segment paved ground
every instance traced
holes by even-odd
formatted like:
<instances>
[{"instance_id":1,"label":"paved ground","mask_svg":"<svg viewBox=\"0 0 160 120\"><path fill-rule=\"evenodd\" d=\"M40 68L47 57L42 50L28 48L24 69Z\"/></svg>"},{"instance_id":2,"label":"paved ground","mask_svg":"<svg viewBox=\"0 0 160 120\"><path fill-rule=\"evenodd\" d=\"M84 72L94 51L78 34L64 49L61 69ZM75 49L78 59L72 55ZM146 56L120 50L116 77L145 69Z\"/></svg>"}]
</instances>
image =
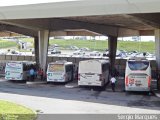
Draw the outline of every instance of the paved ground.
<instances>
[{"instance_id":1,"label":"paved ground","mask_svg":"<svg viewBox=\"0 0 160 120\"><path fill-rule=\"evenodd\" d=\"M0 80L0 99L2 99L18 103L26 106L38 112L38 113L49 114L64 114L62 113L69 114L73 113L96 114L100 114L105 113L103 114L115 113L120 114L129 113L133 113L137 114L142 113L146 113L151 114L160 113L160 100L159 98L152 95L150 96L144 93L133 93L135 92L127 93L123 92L123 82L119 80L117 87L116 92L112 92L110 85L106 86L106 90L102 91L98 88L85 88L87 87L80 88L78 87L76 82L69 83L65 85L66 84L28 84L28 85L24 83L10 82L2 80ZM43 116L39 116L38 120L44 119Z\"/></svg>"}]
</instances>

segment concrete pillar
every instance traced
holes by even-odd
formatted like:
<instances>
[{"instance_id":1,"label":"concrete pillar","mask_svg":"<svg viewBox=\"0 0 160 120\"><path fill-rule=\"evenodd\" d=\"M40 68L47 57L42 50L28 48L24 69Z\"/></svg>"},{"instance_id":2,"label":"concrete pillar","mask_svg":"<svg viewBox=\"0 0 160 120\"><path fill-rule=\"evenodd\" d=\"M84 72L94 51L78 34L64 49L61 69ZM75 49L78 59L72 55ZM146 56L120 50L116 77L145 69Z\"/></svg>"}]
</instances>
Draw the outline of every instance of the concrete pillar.
<instances>
[{"instance_id":1,"label":"concrete pillar","mask_svg":"<svg viewBox=\"0 0 160 120\"><path fill-rule=\"evenodd\" d=\"M39 42L38 37L34 37L34 47L35 51L34 49L35 53L35 60L37 65L41 64L39 62Z\"/></svg>"},{"instance_id":2,"label":"concrete pillar","mask_svg":"<svg viewBox=\"0 0 160 120\"><path fill-rule=\"evenodd\" d=\"M46 63L47 64L48 49L49 35L49 30L42 30L38 32L39 40L39 59L40 69L41 67L44 71L45 72L47 67Z\"/></svg>"},{"instance_id":3,"label":"concrete pillar","mask_svg":"<svg viewBox=\"0 0 160 120\"><path fill-rule=\"evenodd\" d=\"M156 49L155 47L156 51L156 58L157 68L158 72L157 70L158 74L157 72L158 75L157 84L158 89L160 89L160 29L156 29L155 32L155 45Z\"/></svg>"},{"instance_id":4,"label":"concrete pillar","mask_svg":"<svg viewBox=\"0 0 160 120\"><path fill-rule=\"evenodd\" d=\"M111 72L112 70L111 74L112 74L115 66L113 65L115 65L115 61L117 48L117 37L112 36L108 36L108 41L109 55L109 60L111 64Z\"/></svg>"}]
</instances>

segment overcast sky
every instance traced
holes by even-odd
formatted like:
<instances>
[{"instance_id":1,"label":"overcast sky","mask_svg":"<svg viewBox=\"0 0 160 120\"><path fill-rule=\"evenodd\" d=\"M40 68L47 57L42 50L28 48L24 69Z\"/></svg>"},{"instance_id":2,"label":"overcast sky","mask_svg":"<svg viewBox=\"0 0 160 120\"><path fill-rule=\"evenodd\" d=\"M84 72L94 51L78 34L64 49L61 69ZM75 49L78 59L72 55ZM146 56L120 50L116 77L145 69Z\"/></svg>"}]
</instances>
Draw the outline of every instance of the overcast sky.
<instances>
[{"instance_id":1,"label":"overcast sky","mask_svg":"<svg viewBox=\"0 0 160 120\"><path fill-rule=\"evenodd\" d=\"M7 6L20 5L30 4L43 3L53 2L57 2L70 1L77 1L75 0L1 0L0 2L0 6Z\"/></svg>"}]
</instances>

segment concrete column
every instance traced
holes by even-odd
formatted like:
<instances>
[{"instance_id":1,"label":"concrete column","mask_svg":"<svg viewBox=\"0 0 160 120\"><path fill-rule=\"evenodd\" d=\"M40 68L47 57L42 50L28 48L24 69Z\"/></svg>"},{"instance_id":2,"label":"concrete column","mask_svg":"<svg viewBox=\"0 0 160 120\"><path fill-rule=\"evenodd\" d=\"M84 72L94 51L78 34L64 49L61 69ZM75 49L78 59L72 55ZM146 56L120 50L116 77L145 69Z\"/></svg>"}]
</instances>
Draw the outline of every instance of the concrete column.
<instances>
[{"instance_id":1,"label":"concrete column","mask_svg":"<svg viewBox=\"0 0 160 120\"><path fill-rule=\"evenodd\" d=\"M156 29L155 32L155 45L156 49L155 47L156 51L156 59L158 74L157 72L158 76L157 83L158 89L160 89L160 29Z\"/></svg>"},{"instance_id":2,"label":"concrete column","mask_svg":"<svg viewBox=\"0 0 160 120\"><path fill-rule=\"evenodd\" d=\"M109 55L109 60L111 64L111 72L112 70L111 75L113 71L115 66L113 65L115 65L115 61L117 48L117 37L112 36L108 36L108 41Z\"/></svg>"},{"instance_id":3,"label":"concrete column","mask_svg":"<svg viewBox=\"0 0 160 120\"><path fill-rule=\"evenodd\" d=\"M37 65L39 65L39 42L38 37L34 37L34 47L35 51L34 49L35 53L35 60Z\"/></svg>"},{"instance_id":4,"label":"concrete column","mask_svg":"<svg viewBox=\"0 0 160 120\"><path fill-rule=\"evenodd\" d=\"M49 30L42 30L38 32L39 42L39 57L40 69L41 67L44 71L45 73L47 66L46 64L47 64L48 50L49 35L50 31L49 33Z\"/></svg>"}]
</instances>

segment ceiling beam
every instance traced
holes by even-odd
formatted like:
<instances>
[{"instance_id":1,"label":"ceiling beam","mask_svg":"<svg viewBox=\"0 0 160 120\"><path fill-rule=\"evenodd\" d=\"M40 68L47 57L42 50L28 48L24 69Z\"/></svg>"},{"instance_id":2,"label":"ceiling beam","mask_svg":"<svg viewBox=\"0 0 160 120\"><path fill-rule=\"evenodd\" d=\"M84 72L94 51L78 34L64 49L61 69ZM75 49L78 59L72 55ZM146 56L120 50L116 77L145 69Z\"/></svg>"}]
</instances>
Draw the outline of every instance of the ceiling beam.
<instances>
[{"instance_id":1,"label":"ceiling beam","mask_svg":"<svg viewBox=\"0 0 160 120\"><path fill-rule=\"evenodd\" d=\"M118 26L114 26L102 24L98 24L94 23L84 22L73 20L65 19L53 18L51 19L32 19L24 20L26 19L20 20L14 20L0 21L2 23L3 23L16 26L18 27L17 29L23 28L27 30L25 33L34 35L37 33L34 33L34 32L39 30L46 29L52 31L63 31L67 29L77 30L78 29L83 29L95 32L96 33L107 36L114 36L118 37L131 36L136 36L140 35L139 30L132 29ZM133 16L127 15L127 17L132 17L137 18L135 19L141 22L144 22L144 24L148 24L138 18ZM27 32L28 29L30 32L32 29L33 33ZM16 30L19 32L21 32L21 30ZM76 34L76 32L73 33ZM70 33L72 34L71 31ZM79 33L78 31L77 34ZM14 29L16 29L15 27ZM148 33L150 33L149 31ZM89 33L88 35L90 35Z\"/></svg>"},{"instance_id":2,"label":"ceiling beam","mask_svg":"<svg viewBox=\"0 0 160 120\"><path fill-rule=\"evenodd\" d=\"M145 25L151 26L151 27L155 28L159 28L160 26L160 20L159 22L160 18L159 14L132 14L128 15L125 15L131 18L133 20L138 21L144 24Z\"/></svg>"},{"instance_id":3,"label":"ceiling beam","mask_svg":"<svg viewBox=\"0 0 160 120\"><path fill-rule=\"evenodd\" d=\"M107 25L103 24L98 24L86 22L82 22L73 20L63 19L53 19L51 25L53 27L51 27L53 31L59 30L70 29L84 29L98 33L103 35L120 36L118 37L124 36L128 36L139 35L139 34L138 30L131 29L122 27Z\"/></svg>"},{"instance_id":4,"label":"ceiling beam","mask_svg":"<svg viewBox=\"0 0 160 120\"><path fill-rule=\"evenodd\" d=\"M15 26L7 25L2 24L4 25L0 25L0 30L3 31L8 31L20 34L33 37L38 36L38 32L37 31L33 31L33 30L19 27Z\"/></svg>"}]
</instances>

